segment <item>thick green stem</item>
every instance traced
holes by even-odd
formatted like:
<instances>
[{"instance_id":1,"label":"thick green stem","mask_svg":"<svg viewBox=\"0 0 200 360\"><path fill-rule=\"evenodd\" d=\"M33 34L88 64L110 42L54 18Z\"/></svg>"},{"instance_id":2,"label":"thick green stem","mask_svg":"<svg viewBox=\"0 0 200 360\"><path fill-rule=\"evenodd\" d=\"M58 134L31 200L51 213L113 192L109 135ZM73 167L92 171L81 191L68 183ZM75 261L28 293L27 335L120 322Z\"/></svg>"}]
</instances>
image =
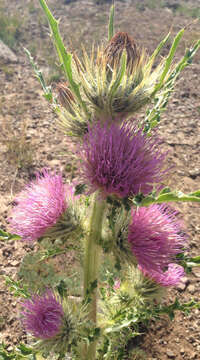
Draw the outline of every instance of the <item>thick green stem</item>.
<instances>
[{"instance_id":1,"label":"thick green stem","mask_svg":"<svg viewBox=\"0 0 200 360\"><path fill-rule=\"evenodd\" d=\"M88 318L94 323L95 327L97 323L97 295L98 273L99 263L101 251L101 247L99 246L99 242L101 235L103 219L104 210L106 205L104 200L98 199L97 200L98 194L95 194L92 199L92 209L89 226L89 230L88 235L86 241L85 253L84 272L84 296L86 299L89 298L88 309L89 313ZM86 353L87 353L86 358L88 360L95 360L96 350L96 343L94 342L88 346Z\"/></svg>"}]
</instances>

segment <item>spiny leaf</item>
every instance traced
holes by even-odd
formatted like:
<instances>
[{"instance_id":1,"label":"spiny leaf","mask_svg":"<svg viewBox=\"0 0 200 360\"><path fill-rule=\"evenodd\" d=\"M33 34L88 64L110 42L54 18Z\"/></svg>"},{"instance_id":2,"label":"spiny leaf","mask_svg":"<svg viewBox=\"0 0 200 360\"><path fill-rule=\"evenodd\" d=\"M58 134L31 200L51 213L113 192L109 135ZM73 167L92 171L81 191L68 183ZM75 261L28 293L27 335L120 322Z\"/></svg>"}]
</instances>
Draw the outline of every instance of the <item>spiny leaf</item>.
<instances>
[{"instance_id":1,"label":"spiny leaf","mask_svg":"<svg viewBox=\"0 0 200 360\"><path fill-rule=\"evenodd\" d=\"M198 40L191 49L187 49L184 56L183 57L177 64L164 85L161 92L159 94L159 91L154 99L154 105L152 109L148 109L146 113L146 117L144 121L145 126L144 127L144 131L149 134L150 134L151 129L155 127L159 123L162 112L165 110L168 103L169 98L172 93L174 88L175 82L180 73L184 68L192 63L192 59L196 53L200 46L200 40Z\"/></svg>"},{"instance_id":2,"label":"spiny leaf","mask_svg":"<svg viewBox=\"0 0 200 360\"><path fill-rule=\"evenodd\" d=\"M138 196L133 199L134 204L140 206L148 206L151 204L161 203L174 202L200 202L200 192L199 190L193 193L187 194L185 194L180 191L172 191L168 188L164 188L157 196L154 193L146 197L142 196L142 194L141 193L139 199Z\"/></svg>"},{"instance_id":3,"label":"spiny leaf","mask_svg":"<svg viewBox=\"0 0 200 360\"><path fill-rule=\"evenodd\" d=\"M197 301L192 300L189 302L181 304L177 298L176 299L173 304L166 306L159 305L156 309L155 307L155 314L167 314L170 318L172 321L175 315L175 311L182 311L188 313L192 310L191 309L195 308L199 309L200 307L200 302L195 302Z\"/></svg>"},{"instance_id":4,"label":"spiny leaf","mask_svg":"<svg viewBox=\"0 0 200 360\"><path fill-rule=\"evenodd\" d=\"M10 292L12 292L14 296L28 298L30 298L30 295L27 289L27 287L22 285L22 281L16 281L12 280L9 276L4 276L4 277L6 281L6 285L10 286L9 287Z\"/></svg>"},{"instance_id":5,"label":"spiny leaf","mask_svg":"<svg viewBox=\"0 0 200 360\"><path fill-rule=\"evenodd\" d=\"M12 350L12 352L7 352L6 348L7 348L5 344L1 342L0 347L0 359L3 360L12 360L10 359L20 360L24 359L29 360L35 360L35 352L32 348L28 347L24 344L21 344L17 347Z\"/></svg>"},{"instance_id":6,"label":"spiny leaf","mask_svg":"<svg viewBox=\"0 0 200 360\"><path fill-rule=\"evenodd\" d=\"M71 62L72 58L72 54L68 53L65 48L64 44L59 31L58 22L54 17L51 12L47 5L45 0L39 0L40 3L48 20L50 28L52 32L55 45L59 58L61 65L62 66L65 73L70 84L71 89L85 112L88 113L87 108L81 97L81 95L79 89L79 84L78 84L73 80L72 71L72 67Z\"/></svg>"},{"instance_id":7,"label":"spiny leaf","mask_svg":"<svg viewBox=\"0 0 200 360\"><path fill-rule=\"evenodd\" d=\"M21 239L21 237L15 234L13 234L3 231L5 230L0 229L0 240L8 241L9 240L17 240Z\"/></svg>"},{"instance_id":8,"label":"spiny leaf","mask_svg":"<svg viewBox=\"0 0 200 360\"><path fill-rule=\"evenodd\" d=\"M115 10L114 5L112 5L110 11L109 19L108 32L108 41L110 41L114 34L114 12Z\"/></svg>"},{"instance_id":9,"label":"spiny leaf","mask_svg":"<svg viewBox=\"0 0 200 360\"><path fill-rule=\"evenodd\" d=\"M34 353L34 350L30 347L29 347L26 345L22 343L21 342L17 348L18 352L19 350L21 354L25 356L25 355L29 355Z\"/></svg>"},{"instance_id":10,"label":"spiny leaf","mask_svg":"<svg viewBox=\"0 0 200 360\"><path fill-rule=\"evenodd\" d=\"M159 53L164 45L165 45L168 40L170 36L170 33L168 33L166 37L161 41L151 56L146 66L148 68L151 64L152 66L152 63Z\"/></svg>"},{"instance_id":11,"label":"spiny leaf","mask_svg":"<svg viewBox=\"0 0 200 360\"><path fill-rule=\"evenodd\" d=\"M183 266L186 272L189 273L190 273L193 267L197 267L200 266L200 256L193 257L189 257L183 253L181 253L177 255L177 258L181 266Z\"/></svg>"},{"instance_id":12,"label":"spiny leaf","mask_svg":"<svg viewBox=\"0 0 200 360\"><path fill-rule=\"evenodd\" d=\"M122 322L120 325L115 325L117 326L110 327L105 330L105 333L110 334L108 333L119 332L124 328L126 328L132 324L132 323L137 321L137 319L130 319L132 320L127 320ZM134 333L134 336L139 335L139 333L135 334L137 333Z\"/></svg>"},{"instance_id":13,"label":"spiny leaf","mask_svg":"<svg viewBox=\"0 0 200 360\"><path fill-rule=\"evenodd\" d=\"M33 56L32 58L31 54L28 49L24 48L25 52L26 53L33 68L36 75L36 77L40 83L42 87L44 92L44 96L51 104L54 99L53 98L51 87L46 85L44 78L41 71L39 70L37 65L34 61Z\"/></svg>"},{"instance_id":14,"label":"spiny leaf","mask_svg":"<svg viewBox=\"0 0 200 360\"><path fill-rule=\"evenodd\" d=\"M123 77L125 73L126 69L127 55L125 50L124 49L122 56L121 55L120 67L119 71L118 71L116 79L112 85L111 83L110 95L111 99L112 99L117 90L121 83Z\"/></svg>"},{"instance_id":15,"label":"spiny leaf","mask_svg":"<svg viewBox=\"0 0 200 360\"><path fill-rule=\"evenodd\" d=\"M164 69L162 74L160 80L159 84L156 85L154 92L154 94L162 87L164 80L170 68L175 52L182 37L184 32L184 29L183 29L179 31L179 32L176 36L174 40L170 50L169 53L168 57L166 59Z\"/></svg>"},{"instance_id":16,"label":"spiny leaf","mask_svg":"<svg viewBox=\"0 0 200 360\"><path fill-rule=\"evenodd\" d=\"M55 248L47 249L43 252L42 251L40 261L43 261L51 257L65 253L65 252L69 250L67 249L63 249L56 247Z\"/></svg>"}]
</instances>

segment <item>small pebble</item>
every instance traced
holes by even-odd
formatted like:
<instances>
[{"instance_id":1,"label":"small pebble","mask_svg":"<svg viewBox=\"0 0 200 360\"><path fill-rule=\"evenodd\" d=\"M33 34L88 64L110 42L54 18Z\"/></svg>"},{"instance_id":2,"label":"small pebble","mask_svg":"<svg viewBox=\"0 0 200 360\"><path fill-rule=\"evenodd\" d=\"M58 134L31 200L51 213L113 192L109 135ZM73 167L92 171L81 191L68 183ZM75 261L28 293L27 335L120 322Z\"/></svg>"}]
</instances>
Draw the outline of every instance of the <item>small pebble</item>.
<instances>
[{"instance_id":1,"label":"small pebble","mask_svg":"<svg viewBox=\"0 0 200 360\"><path fill-rule=\"evenodd\" d=\"M188 287L188 291L192 294L194 294L196 290L194 285L192 284L191 283Z\"/></svg>"},{"instance_id":2,"label":"small pebble","mask_svg":"<svg viewBox=\"0 0 200 360\"><path fill-rule=\"evenodd\" d=\"M181 282L181 283L178 284L177 287L176 287L179 292L181 292L185 290L186 288L186 284Z\"/></svg>"},{"instance_id":3,"label":"small pebble","mask_svg":"<svg viewBox=\"0 0 200 360\"><path fill-rule=\"evenodd\" d=\"M175 355L171 350L167 350L166 353L166 355L169 357L167 358L175 359Z\"/></svg>"}]
</instances>

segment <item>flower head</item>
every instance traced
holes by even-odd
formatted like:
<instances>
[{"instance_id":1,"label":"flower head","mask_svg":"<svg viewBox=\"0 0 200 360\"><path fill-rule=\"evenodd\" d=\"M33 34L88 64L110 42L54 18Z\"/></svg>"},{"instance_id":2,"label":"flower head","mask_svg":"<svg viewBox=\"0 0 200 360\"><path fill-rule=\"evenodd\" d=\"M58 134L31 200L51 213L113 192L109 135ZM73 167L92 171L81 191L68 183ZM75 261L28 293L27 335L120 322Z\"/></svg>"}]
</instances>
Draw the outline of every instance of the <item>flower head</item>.
<instances>
[{"instance_id":1,"label":"flower head","mask_svg":"<svg viewBox=\"0 0 200 360\"><path fill-rule=\"evenodd\" d=\"M148 137L143 133L142 129L138 129L131 127L126 123L121 127L116 124L109 125L108 123L102 124L98 123L90 127L84 138L83 147L83 164L82 162L84 176L92 191L101 190L105 196L113 194L121 198L135 195L141 192L146 195L152 190L154 186L161 182L166 172L162 169L166 153L161 153L157 146L159 142L158 139Z\"/></svg>"},{"instance_id":2,"label":"flower head","mask_svg":"<svg viewBox=\"0 0 200 360\"><path fill-rule=\"evenodd\" d=\"M128 33L124 32L117 32L109 42L104 51L104 56L106 56L108 64L113 68L117 65L119 66L119 63L123 52L125 49L127 56L127 65L132 72L135 65L139 60L140 56L140 55L135 42L134 40Z\"/></svg>"},{"instance_id":3,"label":"flower head","mask_svg":"<svg viewBox=\"0 0 200 360\"><path fill-rule=\"evenodd\" d=\"M42 339L48 339L53 337L59 333L62 323L62 321L64 314L62 306L56 298L53 292L49 290L43 296L35 295L30 299L24 301L22 304L23 309L22 313L23 319L22 317L22 322L27 332L31 333L35 337Z\"/></svg>"},{"instance_id":4,"label":"flower head","mask_svg":"<svg viewBox=\"0 0 200 360\"><path fill-rule=\"evenodd\" d=\"M65 108L70 111L71 107L70 106L73 101L74 103L74 96L73 96L71 91L67 82L61 82L57 84L56 89L58 96L58 100L60 104L61 104L63 108Z\"/></svg>"},{"instance_id":5,"label":"flower head","mask_svg":"<svg viewBox=\"0 0 200 360\"><path fill-rule=\"evenodd\" d=\"M181 280L181 279L185 274L184 269L183 267L179 265L174 263L170 263L166 271L163 271L161 268L156 271L150 270L152 271L147 271L145 268L141 267L139 267L143 274L149 278L150 278L156 282L163 286L174 286L178 284Z\"/></svg>"},{"instance_id":6,"label":"flower head","mask_svg":"<svg viewBox=\"0 0 200 360\"><path fill-rule=\"evenodd\" d=\"M132 115L145 105L151 101L151 95L156 83L160 76L161 70L159 66L156 72L156 78L151 73L151 65L147 66L148 62L145 51L139 51L136 46L134 40L125 33L117 33L114 37L108 44L106 48L98 48L96 52L97 54L95 59L94 49L89 57L85 50L83 52L83 57L82 61L78 60L75 62L77 67L76 71L77 77L82 85L83 95L86 104L88 104L87 108L92 118L99 119L110 116L114 120L122 115L123 117Z\"/></svg>"},{"instance_id":7,"label":"flower head","mask_svg":"<svg viewBox=\"0 0 200 360\"><path fill-rule=\"evenodd\" d=\"M179 223L176 218L176 213L172 211L164 205L152 205L148 207L142 207L132 213L132 220L129 226L128 239L133 254L136 258L140 269L143 273L164 286L173 285L178 282L183 274L182 268L176 264L172 264L175 260L176 255L182 251L185 244L185 239L181 232L181 228Z\"/></svg>"},{"instance_id":8,"label":"flower head","mask_svg":"<svg viewBox=\"0 0 200 360\"><path fill-rule=\"evenodd\" d=\"M61 175L52 174L45 169L41 174L36 174L36 180L31 182L18 196L16 199L17 204L12 211L10 222L12 231L23 238L22 240L34 241L44 235L47 230L54 225L65 211L67 207L66 198L66 189L63 183Z\"/></svg>"}]
</instances>

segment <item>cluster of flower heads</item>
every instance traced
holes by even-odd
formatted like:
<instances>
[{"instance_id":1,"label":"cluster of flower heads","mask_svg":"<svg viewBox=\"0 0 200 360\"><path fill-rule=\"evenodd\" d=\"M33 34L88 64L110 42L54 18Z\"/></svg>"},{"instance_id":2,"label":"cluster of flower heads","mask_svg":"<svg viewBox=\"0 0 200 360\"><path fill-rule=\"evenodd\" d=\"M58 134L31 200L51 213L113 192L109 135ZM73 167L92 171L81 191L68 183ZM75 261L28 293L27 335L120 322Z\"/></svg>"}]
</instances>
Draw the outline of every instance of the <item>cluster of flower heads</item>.
<instances>
[{"instance_id":1,"label":"cluster of flower heads","mask_svg":"<svg viewBox=\"0 0 200 360\"><path fill-rule=\"evenodd\" d=\"M121 125L107 122L103 123L98 122L88 128L88 132L83 139L82 166L85 181L88 185L90 193L99 190L104 198L113 195L118 198L123 198L132 197L140 193L147 194L157 187L161 187L161 182L164 178L167 172L164 168L164 161L166 157L166 153L161 152L159 146L159 140L155 137L149 137L139 128L131 126L127 121ZM182 252L185 244L185 239L181 232L181 228L176 218L176 213L171 210L164 205L153 205L148 207L142 207L132 212L132 217L128 232L128 240L133 254L136 259L140 269L144 274L163 286L169 286L176 285L184 275L184 270L180 265L176 264L176 255Z\"/></svg>"},{"instance_id":2,"label":"cluster of flower heads","mask_svg":"<svg viewBox=\"0 0 200 360\"><path fill-rule=\"evenodd\" d=\"M47 231L55 226L66 212L68 208L67 197L69 199L73 197L73 188L64 184L62 178L61 174L57 175L47 171L46 169L41 172L36 174L36 180L29 183L23 191L19 194L15 200L17 205L13 208L10 220L10 226L12 231L26 241L34 241L45 235Z\"/></svg>"},{"instance_id":3,"label":"cluster of flower heads","mask_svg":"<svg viewBox=\"0 0 200 360\"><path fill-rule=\"evenodd\" d=\"M129 226L128 236L128 240L133 254L136 258L140 269L144 275L150 277L158 283L164 286L170 286L178 284L184 275L184 269L176 263L176 255L182 252L185 246L186 242L185 236L184 236L179 223L176 218L176 213L164 205L152 205L148 207L141 207L135 211L132 211L132 215L131 222Z\"/></svg>"},{"instance_id":4,"label":"cluster of flower heads","mask_svg":"<svg viewBox=\"0 0 200 360\"><path fill-rule=\"evenodd\" d=\"M159 151L159 140L154 137L147 137L141 129L131 126L127 122L122 125L97 122L88 128L88 132L85 136L81 145L82 167L82 172L91 192L100 191L103 197L115 195L120 199L134 196L141 192L146 196L155 186L159 186L167 171L163 169L166 154ZM142 207L133 212L128 232L128 239L132 252L138 263L140 270L147 276L164 286L176 285L184 274L183 268L175 263L175 256L182 251L186 240L181 234L181 230L174 213L164 206L153 205L148 207ZM45 170L36 176L36 180L30 183L19 195L16 200L17 204L14 208L10 221L12 230L24 240L32 241L41 237L58 222L68 208L66 197L67 192L71 191L71 198L74 192L64 186L61 175L56 175Z\"/></svg>"}]
</instances>

